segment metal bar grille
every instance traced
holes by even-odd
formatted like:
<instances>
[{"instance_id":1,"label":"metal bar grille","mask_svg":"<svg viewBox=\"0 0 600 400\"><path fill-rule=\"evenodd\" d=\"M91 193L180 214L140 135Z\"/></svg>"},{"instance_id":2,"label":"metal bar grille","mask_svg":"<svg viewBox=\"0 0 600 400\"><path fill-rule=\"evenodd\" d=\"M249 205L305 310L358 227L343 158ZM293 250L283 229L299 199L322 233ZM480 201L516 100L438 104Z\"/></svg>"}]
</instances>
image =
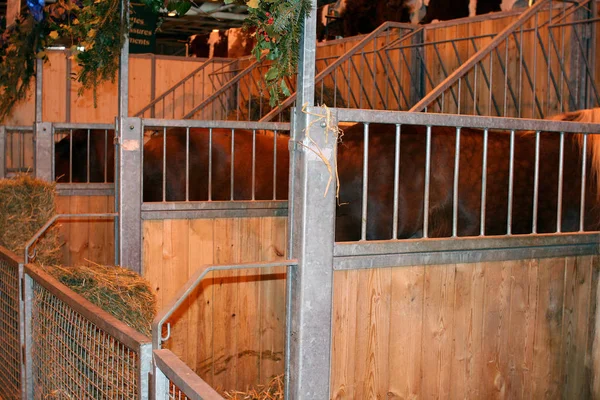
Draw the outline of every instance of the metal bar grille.
<instances>
[{"instance_id":1,"label":"metal bar grille","mask_svg":"<svg viewBox=\"0 0 600 400\"><path fill-rule=\"evenodd\" d=\"M115 135L114 125L106 124L53 124L53 143L52 172L54 180L60 183L114 183L114 151L113 142Z\"/></svg>"},{"instance_id":2,"label":"metal bar grille","mask_svg":"<svg viewBox=\"0 0 600 400\"><path fill-rule=\"evenodd\" d=\"M20 324L21 317L20 312L19 295L20 291L19 284L19 262L7 254L0 248L0 398L19 398L21 395L21 350L20 337L21 333Z\"/></svg>"},{"instance_id":3,"label":"metal bar grille","mask_svg":"<svg viewBox=\"0 0 600 400\"><path fill-rule=\"evenodd\" d=\"M344 124L344 145L337 149L343 178L340 185L338 220L343 228L339 241L385 240L482 236L499 236L572 233L600 231L599 213L595 204L596 180L585 178L594 172L586 156L591 147L587 141L598 141L598 124L565 122L573 118L586 120L594 115L592 110L581 111L581 115L564 115L565 121L518 119L415 113L336 109L338 121ZM402 123L402 135L397 131Z\"/></svg>"},{"instance_id":4,"label":"metal bar grille","mask_svg":"<svg viewBox=\"0 0 600 400\"><path fill-rule=\"evenodd\" d=\"M3 146L0 150L3 152L4 162L4 171L7 176L12 176L17 173L31 173L34 169L34 140L33 127L8 127L3 127L4 135Z\"/></svg>"},{"instance_id":5,"label":"metal bar grille","mask_svg":"<svg viewBox=\"0 0 600 400\"><path fill-rule=\"evenodd\" d=\"M227 121L202 121L142 119L143 130L154 132L153 137L146 144L143 155L143 183L144 203L163 203L178 202L182 204L201 201L262 201L285 200L287 177L279 172L287 168L287 147L289 124Z\"/></svg>"}]
</instances>

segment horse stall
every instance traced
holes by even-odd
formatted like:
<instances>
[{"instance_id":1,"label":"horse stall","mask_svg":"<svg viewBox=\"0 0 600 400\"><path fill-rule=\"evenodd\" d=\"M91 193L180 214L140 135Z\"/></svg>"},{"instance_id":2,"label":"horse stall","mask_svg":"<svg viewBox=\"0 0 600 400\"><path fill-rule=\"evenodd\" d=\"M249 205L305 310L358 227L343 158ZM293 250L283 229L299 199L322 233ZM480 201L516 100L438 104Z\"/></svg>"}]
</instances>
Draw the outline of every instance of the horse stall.
<instances>
[{"instance_id":1,"label":"horse stall","mask_svg":"<svg viewBox=\"0 0 600 400\"><path fill-rule=\"evenodd\" d=\"M240 390L284 369L283 363L262 372L262 333L273 334L285 324L261 328L266 313L277 307L278 322L288 313L289 396L303 398L533 397L590 398L598 396L596 324L598 282L597 185L592 168L595 137L600 131L591 113L571 114L566 112L597 106L595 51L596 36L595 3L572 4L543 1L521 13L513 12L418 28L388 23L372 34L362 37L343 56L327 61L304 59L303 72L318 71L313 86L299 88L305 102L329 82L344 103L333 103L334 108L298 108L289 147L296 156L292 184L290 205L287 262L289 282L276 281L279 303L267 303L261 284L249 279L251 268L258 268L266 245L247 241L263 237L264 225L247 218L233 220L211 219L247 207L245 202L211 203L209 188L222 183L207 170L223 168L214 157L204 168L206 202L192 205L188 185L182 185L176 202L169 202L169 151L158 174L163 188L156 202L142 204L145 270L150 257L173 271L181 267L192 278L159 316L154 347L166 346L215 389ZM160 121L148 119L128 122L139 134L149 126L165 139L168 129L180 127L180 148L192 149L193 135L211 136L210 129L225 128L226 143L213 145L236 159L225 162L221 199L233 200L254 181L254 175L236 182L239 158L257 160L260 146L236 150L238 135L261 135L239 131L234 122ZM195 108L199 110L237 105L240 115L251 115L251 99L260 99L260 92L236 98L253 83L239 76ZM204 259L236 268L242 260L255 261L243 275L219 270L204 276L189 269L189 261ZM171 220L147 222L168 210L185 217L204 212L207 221ZM335 163L339 167L340 196L337 208L330 168ZM333 126L338 123L345 131L336 151ZM261 121L275 117L266 106L258 100ZM193 170L191 154L183 163L186 178ZM150 226L158 232L153 242L163 246L149 246ZM272 343L275 353L284 352L284 340ZM285 284L294 294L284 306ZM178 393L188 393L173 380L170 387ZM251 130L267 128L244 122ZM168 282L164 273L153 281ZM216 301L230 305L223 312ZM260 326L248 328L249 319ZM294 95L283 104L293 105ZM243 69L248 78L254 69Z\"/></svg>"},{"instance_id":2,"label":"horse stall","mask_svg":"<svg viewBox=\"0 0 600 400\"><path fill-rule=\"evenodd\" d=\"M598 236L594 155L598 125L590 123L590 114L567 114L598 105L595 57L597 29L595 2L570 3L542 1L527 10L423 26L387 23L370 35L319 45L315 59L304 53L300 73L304 83L282 106L298 105L292 124L269 105L257 82L262 67L247 59L212 70L208 96L191 98L196 89L184 89L200 80L191 67L172 88L128 107L130 118L118 120L116 185L110 190L109 154L112 120L76 126L71 119L36 124L35 166L51 165L61 142L69 148L66 164L45 170L50 179L63 178L59 191L103 196L87 203L69 202L64 210L119 210L118 241L105 247L152 283L161 308L153 334L155 394L180 396L239 390L268 382L272 376L285 374L287 394L293 398L541 397L590 398L600 397L597 354ZM98 149L105 162L99 177L93 179L91 151L81 160L72 149L78 136L84 149ZM89 244L107 237L113 226L90 235ZM330 92L329 108L298 106L306 102L321 103ZM306 43L314 41L314 21L307 21ZM130 73L130 93L136 95L134 82L148 82ZM345 131L338 145L334 126L338 124ZM340 199L336 200L336 176L333 165L338 167ZM563 120L547 120L558 113Z\"/></svg>"}]
</instances>

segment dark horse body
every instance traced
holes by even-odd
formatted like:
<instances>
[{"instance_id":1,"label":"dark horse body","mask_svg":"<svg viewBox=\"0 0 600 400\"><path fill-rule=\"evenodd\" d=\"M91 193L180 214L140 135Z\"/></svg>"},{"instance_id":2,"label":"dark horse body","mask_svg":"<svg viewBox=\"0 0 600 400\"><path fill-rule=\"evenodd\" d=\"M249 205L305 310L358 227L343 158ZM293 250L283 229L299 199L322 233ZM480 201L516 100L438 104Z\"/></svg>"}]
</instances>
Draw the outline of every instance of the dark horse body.
<instances>
[{"instance_id":1,"label":"dark horse body","mask_svg":"<svg viewBox=\"0 0 600 400\"><path fill-rule=\"evenodd\" d=\"M395 125L370 124L367 226L367 239L391 239L393 221ZM403 125L401 131L399 178L398 238L417 238L423 236L425 172L426 127ZM166 160L163 159L163 134L155 135L144 145L144 202L163 201L163 160L165 166L164 187L164 201L186 201L186 131L170 131L167 135ZM211 141L211 200L252 200L252 134L248 131L236 131L234 138L234 181L231 187L231 131L214 129ZM336 221L336 241L360 240L362 199L363 125L358 124L346 130L338 149L338 168L341 185ZM452 235L453 196L456 128L432 127L428 237L448 237ZM460 162L457 192L457 236L477 236L481 232L483 136L482 131L463 128L460 139ZM510 133L489 131L488 140L485 199L485 235L501 235L507 233L509 201L509 161ZM515 136L514 168L511 234L531 234L534 217L535 133L517 132ZM541 132L536 233L557 232L560 139L558 134ZM273 200L273 145L277 142L276 200L287 199L289 158L287 138L280 134L276 140L269 134L256 134L255 153L254 191L256 200ZM579 140L566 133L564 143L561 232L579 231L581 186L581 153ZM189 136L189 179L188 201L209 200L209 135L206 129L191 129ZM585 205L585 230L600 230L600 210L598 206L597 186L588 160ZM567 114L563 119L573 119L579 113Z\"/></svg>"}]
</instances>

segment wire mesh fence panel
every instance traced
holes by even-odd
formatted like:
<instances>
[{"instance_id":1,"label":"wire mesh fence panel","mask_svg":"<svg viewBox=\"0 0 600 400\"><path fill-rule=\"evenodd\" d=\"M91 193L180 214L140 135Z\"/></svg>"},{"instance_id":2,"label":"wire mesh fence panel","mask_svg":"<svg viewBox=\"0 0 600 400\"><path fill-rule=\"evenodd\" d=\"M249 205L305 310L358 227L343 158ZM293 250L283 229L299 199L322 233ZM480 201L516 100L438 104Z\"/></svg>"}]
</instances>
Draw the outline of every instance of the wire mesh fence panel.
<instances>
[{"instance_id":1,"label":"wire mesh fence panel","mask_svg":"<svg viewBox=\"0 0 600 400\"><path fill-rule=\"evenodd\" d=\"M33 298L31 323L32 335L32 356L34 395L35 399L44 399L50 396L54 398L64 398L91 399L108 398L113 399L138 398L140 389L139 374L139 354L83 316L38 283L34 281L32 285Z\"/></svg>"},{"instance_id":2,"label":"wire mesh fence panel","mask_svg":"<svg viewBox=\"0 0 600 400\"><path fill-rule=\"evenodd\" d=\"M0 251L0 398L15 398L20 397L21 389L21 371L20 320L19 297L19 263Z\"/></svg>"},{"instance_id":3,"label":"wire mesh fence panel","mask_svg":"<svg viewBox=\"0 0 600 400\"><path fill-rule=\"evenodd\" d=\"M189 399L182 390L173 383L173 382L169 381L169 399L176 400L185 400Z\"/></svg>"}]
</instances>

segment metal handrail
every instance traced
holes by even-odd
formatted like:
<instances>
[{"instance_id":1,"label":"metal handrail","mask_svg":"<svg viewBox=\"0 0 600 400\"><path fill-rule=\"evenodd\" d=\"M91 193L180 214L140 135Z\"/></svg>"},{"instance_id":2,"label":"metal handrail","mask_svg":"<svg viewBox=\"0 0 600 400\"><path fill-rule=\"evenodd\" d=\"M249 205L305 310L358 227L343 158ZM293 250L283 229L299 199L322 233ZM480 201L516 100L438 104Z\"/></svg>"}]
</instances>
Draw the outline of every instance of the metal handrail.
<instances>
[{"instance_id":1,"label":"metal handrail","mask_svg":"<svg viewBox=\"0 0 600 400\"><path fill-rule=\"evenodd\" d=\"M30 255L30 249L39 239L58 219L69 218L104 218L111 217L115 218L118 217L118 213L87 213L85 214L56 214L41 227L27 243L24 250L24 263L28 264L30 260L36 256L35 251Z\"/></svg>"},{"instance_id":2,"label":"metal handrail","mask_svg":"<svg viewBox=\"0 0 600 400\"><path fill-rule=\"evenodd\" d=\"M184 115L182 119L188 119L192 117L195 113L204 108L209 104L217 99L234 85L238 82L244 77L256 69L262 62L265 58L267 56L263 54L259 60L255 60L243 70L236 75L225 84L197 106L192 109L191 111Z\"/></svg>"},{"instance_id":3,"label":"metal handrail","mask_svg":"<svg viewBox=\"0 0 600 400\"><path fill-rule=\"evenodd\" d=\"M160 349L163 342L167 340L170 336L170 324L167 324L167 337L162 337L162 328L166 321L192 293L195 289L210 272L246 269L260 269L281 266L295 267L299 262L295 259L288 259L283 261L243 263L224 265L204 265L208 268L199 268L179 291L172 301L165 306L157 315L152 323L152 341L154 350ZM286 304L286 309L289 311L290 304Z\"/></svg>"},{"instance_id":4,"label":"metal handrail","mask_svg":"<svg viewBox=\"0 0 600 400\"><path fill-rule=\"evenodd\" d=\"M141 117L145 112L149 110L158 103L162 100L166 98L169 94L173 92L195 76L196 74L217 61L225 61L230 59L224 58L210 58L202 64L197 68L179 81L170 88L166 90L160 95L150 102L150 103L134 114L134 117Z\"/></svg>"},{"instance_id":5,"label":"metal handrail","mask_svg":"<svg viewBox=\"0 0 600 400\"><path fill-rule=\"evenodd\" d=\"M422 112L425 108L466 74L478 63L489 54L503 42L520 26L526 22L542 8L548 4L550 0L544 0L534 4L521 14L521 16L494 37L494 38L489 44L478 51L445 79L409 110L411 112Z\"/></svg>"}]
</instances>

